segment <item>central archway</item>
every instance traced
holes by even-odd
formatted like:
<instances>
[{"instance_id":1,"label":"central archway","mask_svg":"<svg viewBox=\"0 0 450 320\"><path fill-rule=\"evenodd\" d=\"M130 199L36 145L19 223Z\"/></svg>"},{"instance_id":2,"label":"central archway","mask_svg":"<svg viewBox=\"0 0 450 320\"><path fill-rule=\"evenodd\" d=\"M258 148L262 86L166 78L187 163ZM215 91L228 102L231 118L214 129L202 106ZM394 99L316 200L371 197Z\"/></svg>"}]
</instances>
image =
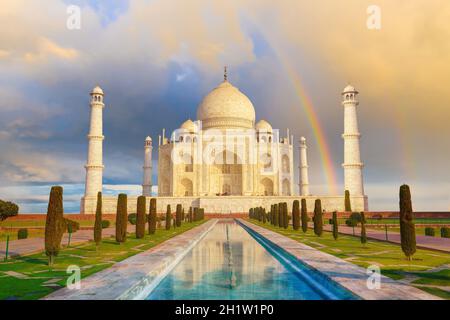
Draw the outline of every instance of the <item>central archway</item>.
<instances>
[{"instance_id":1,"label":"central archway","mask_svg":"<svg viewBox=\"0 0 450 320\"><path fill-rule=\"evenodd\" d=\"M211 171L211 189L214 194L222 196L237 195L242 195L242 163L237 155L233 152L227 151L223 151L215 156Z\"/></svg>"}]
</instances>

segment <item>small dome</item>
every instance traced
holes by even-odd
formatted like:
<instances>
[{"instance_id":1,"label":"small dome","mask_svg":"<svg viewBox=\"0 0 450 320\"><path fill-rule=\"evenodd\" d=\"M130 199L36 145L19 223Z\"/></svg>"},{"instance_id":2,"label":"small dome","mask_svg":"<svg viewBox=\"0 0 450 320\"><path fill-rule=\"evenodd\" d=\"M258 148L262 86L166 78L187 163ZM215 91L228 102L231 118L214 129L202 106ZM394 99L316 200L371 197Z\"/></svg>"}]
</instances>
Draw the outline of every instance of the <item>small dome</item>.
<instances>
[{"instance_id":1,"label":"small dome","mask_svg":"<svg viewBox=\"0 0 450 320\"><path fill-rule=\"evenodd\" d=\"M194 122L190 119L189 119L183 123L180 128L183 129L184 129L190 132L195 132L195 126Z\"/></svg>"},{"instance_id":2,"label":"small dome","mask_svg":"<svg viewBox=\"0 0 450 320\"><path fill-rule=\"evenodd\" d=\"M271 133L272 131L273 130L271 125L265 120L261 120L256 124L255 129L258 131L262 131Z\"/></svg>"},{"instance_id":3,"label":"small dome","mask_svg":"<svg viewBox=\"0 0 450 320\"><path fill-rule=\"evenodd\" d=\"M300 139L300 142L306 142L306 138L302 136Z\"/></svg>"},{"instance_id":4,"label":"small dome","mask_svg":"<svg viewBox=\"0 0 450 320\"><path fill-rule=\"evenodd\" d=\"M145 140L146 141L152 141L152 138L149 136L147 136Z\"/></svg>"},{"instance_id":5,"label":"small dome","mask_svg":"<svg viewBox=\"0 0 450 320\"><path fill-rule=\"evenodd\" d=\"M347 85L344 89L342 93L344 94L347 93L358 93L355 88L351 85L349 85L351 84Z\"/></svg>"},{"instance_id":6,"label":"small dome","mask_svg":"<svg viewBox=\"0 0 450 320\"><path fill-rule=\"evenodd\" d=\"M102 89L97 85L92 91L91 94L98 94L103 95L104 93Z\"/></svg>"},{"instance_id":7,"label":"small dome","mask_svg":"<svg viewBox=\"0 0 450 320\"><path fill-rule=\"evenodd\" d=\"M241 92L229 82L226 80L208 94L204 98L197 110L197 118L202 121L203 129L214 128L253 128L255 119L255 110L252 103L246 95Z\"/></svg>"}]
</instances>

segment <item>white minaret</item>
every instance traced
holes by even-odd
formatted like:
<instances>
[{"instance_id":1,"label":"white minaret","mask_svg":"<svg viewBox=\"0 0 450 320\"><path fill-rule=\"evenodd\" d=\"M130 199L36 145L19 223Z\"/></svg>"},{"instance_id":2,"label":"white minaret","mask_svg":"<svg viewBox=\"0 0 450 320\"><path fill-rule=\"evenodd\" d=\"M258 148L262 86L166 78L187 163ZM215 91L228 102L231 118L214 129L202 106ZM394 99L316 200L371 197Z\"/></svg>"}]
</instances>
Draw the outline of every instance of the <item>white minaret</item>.
<instances>
[{"instance_id":1,"label":"white minaret","mask_svg":"<svg viewBox=\"0 0 450 320\"><path fill-rule=\"evenodd\" d=\"M308 196L310 195L309 188L308 167L307 158L307 150L306 141L305 137L301 137L300 140L300 146L299 144L300 152L300 165L299 169L300 173L299 181L300 193L301 196Z\"/></svg>"},{"instance_id":2,"label":"white minaret","mask_svg":"<svg viewBox=\"0 0 450 320\"><path fill-rule=\"evenodd\" d=\"M144 165L143 167L144 171L143 180L142 191L142 195L145 196L150 197L151 195L152 183L152 141L151 137L148 136L145 140L144 151Z\"/></svg>"},{"instance_id":3,"label":"white minaret","mask_svg":"<svg viewBox=\"0 0 450 320\"><path fill-rule=\"evenodd\" d=\"M343 169L344 167L345 190L349 190L351 196L360 196L364 195L362 171L363 163L361 162L359 141L361 136L359 132L357 118L356 108L359 103L357 99L358 93L353 86L348 85L342 93L343 99L342 104L344 108L344 133L342 136L344 140L344 158Z\"/></svg>"},{"instance_id":4,"label":"white minaret","mask_svg":"<svg viewBox=\"0 0 450 320\"><path fill-rule=\"evenodd\" d=\"M104 138L102 127L102 112L104 107L103 98L103 91L98 85L90 93L91 97L90 108L91 106L90 129L88 136L89 145L88 148L88 155L87 164L85 165L86 171L85 196L96 196L99 191L102 191L102 176L104 165L103 167L102 154L102 146Z\"/></svg>"}]
</instances>

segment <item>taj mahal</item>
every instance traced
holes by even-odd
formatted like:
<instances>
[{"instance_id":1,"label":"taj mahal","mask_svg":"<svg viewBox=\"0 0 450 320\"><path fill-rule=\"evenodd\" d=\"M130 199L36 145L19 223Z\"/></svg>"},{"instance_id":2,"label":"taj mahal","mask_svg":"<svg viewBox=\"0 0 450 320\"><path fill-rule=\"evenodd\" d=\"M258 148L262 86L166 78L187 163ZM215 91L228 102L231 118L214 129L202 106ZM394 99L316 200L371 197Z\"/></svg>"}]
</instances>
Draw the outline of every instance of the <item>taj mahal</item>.
<instances>
[{"instance_id":1,"label":"taj mahal","mask_svg":"<svg viewBox=\"0 0 450 320\"><path fill-rule=\"evenodd\" d=\"M368 198L364 193L362 167L359 144L360 136L357 119L358 93L353 86L349 85L342 91L342 104L344 111L344 160L342 165L344 172L344 188L339 195L310 194L308 171L307 146L305 137L299 137L298 157L299 161L298 195L295 191L294 162L294 139L287 128L285 136L272 127L269 121L263 120L256 121L255 109L250 99L243 93L229 82L225 67L223 82L205 96L197 109L197 120L188 119L167 138L164 128L158 138L157 195L151 193L154 185L152 160L153 140L150 136L145 139L144 150L142 194L149 200L153 197L157 197L157 212L165 212L168 203L174 208L178 203L186 207L203 207L208 214L246 213L252 207L260 206L269 209L272 204L286 201L291 208L293 200L306 199L309 212L313 209L315 199L321 199L323 209L327 211L344 211L344 190L349 190L353 210L358 211L368 210ZM105 107L103 90L97 85L91 92L91 109L88 154L86 169L85 194L81 200L80 213L95 214L97 194L103 187L103 123L102 114ZM114 213L116 209L117 196L103 196L103 212ZM136 209L137 196L128 196L128 211L133 213Z\"/></svg>"}]
</instances>

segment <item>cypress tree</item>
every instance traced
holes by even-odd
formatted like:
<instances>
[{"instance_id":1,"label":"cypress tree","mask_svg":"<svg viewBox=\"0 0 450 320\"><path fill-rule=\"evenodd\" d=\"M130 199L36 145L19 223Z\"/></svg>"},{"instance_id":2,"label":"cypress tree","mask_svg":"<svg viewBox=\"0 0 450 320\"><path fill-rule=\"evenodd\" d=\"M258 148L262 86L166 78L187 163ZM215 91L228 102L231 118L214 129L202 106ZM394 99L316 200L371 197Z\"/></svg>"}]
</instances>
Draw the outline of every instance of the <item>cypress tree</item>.
<instances>
[{"instance_id":1,"label":"cypress tree","mask_svg":"<svg viewBox=\"0 0 450 320\"><path fill-rule=\"evenodd\" d=\"M299 230L300 226L300 209L299 207L300 205L298 200L294 200L293 205L292 213L293 225L293 229L295 230Z\"/></svg>"},{"instance_id":2,"label":"cypress tree","mask_svg":"<svg viewBox=\"0 0 450 320\"><path fill-rule=\"evenodd\" d=\"M278 204L274 204L274 226L276 226L276 228L279 224L279 219Z\"/></svg>"},{"instance_id":3,"label":"cypress tree","mask_svg":"<svg viewBox=\"0 0 450 320\"><path fill-rule=\"evenodd\" d=\"M189 209L188 218L188 220L191 224L193 221L193 210L191 206Z\"/></svg>"},{"instance_id":4,"label":"cypress tree","mask_svg":"<svg viewBox=\"0 0 450 320\"><path fill-rule=\"evenodd\" d=\"M278 206L278 227L282 228L284 225L284 220L283 222L284 216L283 207L283 203L279 203Z\"/></svg>"},{"instance_id":5,"label":"cypress tree","mask_svg":"<svg viewBox=\"0 0 450 320\"><path fill-rule=\"evenodd\" d=\"M346 212L350 212L352 211L351 206L350 198L350 194L349 190L345 190L345 210Z\"/></svg>"},{"instance_id":6,"label":"cypress tree","mask_svg":"<svg viewBox=\"0 0 450 320\"><path fill-rule=\"evenodd\" d=\"M365 224L366 222L364 212L361 212L361 235L360 239L362 244L363 244L364 246L367 241L366 228Z\"/></svg>"},{"instance_id":7,"label":"cypress tree","mask_svg":"<svg viewBox=\"0 0 450 320\"><path fill-rule=\"evenodd\" d=\"M185 222L185 211L183 206L182 211L182 221Z\"/></svg>"},{"instance_id":8,"label":"cypress tree","mask_svg":"<svg viewBox=\"0 0 450 320\"><path fill-rule=\"evenodd\" d=\"M182 205L180 204L178 204L176 208L176 225L177 227L181 227L182 217Z\"/></svg>"},{"instance_id":9,"label":"cypress tree","mask_svg":"<svg viewBox=\"0 0 450 320\"><path fill-rule=\"evenodd\" d=\"M204 208L201 208L201 220L204 220L205 218Z\"/></svg>"},{"instance_id":10,"label":"cypress tree","mask_svg":"<svg viewBox=\"0 0 450 320\"><path fill-rule=\"evenodd\" d=\"M338 225L337 212L335 211L334 210L332 218L333 226L333 237L336 241L338 238Z\"/></svg>"},{"instance_id":11,"label":"cypress tree","mask_svg":"<svg viewBox=\"0 0 450 320\"><path fill-rule=\"evenodd\" d=\"M172 217L171 213L171 209L170 205L167 205L167 208L165 220L165 228L166 230L170 230Z\"/></svg>"},{"instance_id":12,"label":"cypress tree","mask_svg":"<svg viewBox=\"0 0 450 320\"><path fill-rule=\"evenodd\" d=\"M95 217L94 230L94 240L96 245L96 249L98 249L98 247L101 242L102 238L102 193L98 191L97 198L96 213Z\"/></svg>"},{"instance_id":13,"label":"cypress tree","mask_svg":"<svg viewBox=\"0 0 450 320\"><path fill-rule=\"evenodd\" d=\"M150 234L154 234L156 231L157 216L156 213L156 198L151 198L150 203L149 213L148 220L148 233Z\"/></svg>"},{"instance_id":14,"label":"cypress tree","mask_svg":"<svg viewBox=\"0 0 450 320\"><path fill-rule=\"evenodd\" d=\"M266 215L265 208L263 208L262 211L262 221L265 225L266 221Z\"/></svg>"},{"instance_id":15,"label":"cypress tree","mask_svg":"<svg viewBox=\"0 0 450 320\"><path fill-rule=\"evenodd\" d=\"M127 210L127 195L125 194L119 194L118 197L117 205L116 218L116 242L121 243L125 242L126 241L127 233L127 226L128 218L127 220L128 215Z\"/></svg>"},{"instance_id":16,"label":"cypress tree","mask_svg":"<svg viewBox=\"0 0 450 320\"><path fill-rule=\"evenodd\" d=\"M270 224L272 225L274 224L273 213L274 209L272 208L274 207L272 203L270 210L269 215Z\"/></svg>"},{"instance_id":17,"label":"cypress tree","mask_svg":"<svg viewBox=\"0 0 450 320\"><path fill-rule=\"evenodd\" d=\"M307 232L308 228L308 223L307 206L306 199L301 199L301 218L302 230L305 234Z\"/></svg>"},{"instance_id":18,"label":"cypress tree","mask_svg":"<svg viewBox=\"0 0 450 320\"><path fill-rule=\"evenodd\" d=\"M316 199L315 202L314 215L313 219L314 225L314 232L317 236L321 236L323 232L323 221L322 214L321 201L320 199Z\"/></svg>"},{"instance_id":19,"label":"cypress tree","mask_svg":"<svg viewBox=\"0 0 450 320\"><path fill-rule=\"evenodd\" d=\"M400 226L401 246L404 253L408 260L411 261L413 256L416 251L416 240L414 219L414 215L412 210L412 206L410 189L408 185L401 185L399 195L400 199L399 203L400 207Z\"/></svg>"},{"instance_id":20,"label":"cypress tree","mask_svg":"<svg viewBox=\"0 0 450 320\"><path fill-rule=\"evenodd\" d=\"M66 227L64 220L63 213L63 188L59 186L52 186L50 193L48 207L46 219L45 234L45 252L48 258L48 265L52 266L54 262L54 258L59 254L62 237Z\"/></svg>"},{"instance_id":21,"label":"cypress tree","mask_svg":"<svg viewBox=\"0 0 450 320\"><path fill-rule=\"evenodd\" d=\"M288 207L286 202L284 202L283 205L283 212L284 216L283 221L284 225L282 226L286 229L287 229L289 224Z\"/></svg>"},{"instance_id":22,"label":"cypress tree","mask_svg":"<svg viewBox=\"0 0 450 320\"><path fill-rule=\"evenodd\" d=\"M136 229L136 238L139 239L143 238L145 235L146 215L146 200L145 196L140 196L137 198L137 202Z\"/></svg>"}]
</instances>

